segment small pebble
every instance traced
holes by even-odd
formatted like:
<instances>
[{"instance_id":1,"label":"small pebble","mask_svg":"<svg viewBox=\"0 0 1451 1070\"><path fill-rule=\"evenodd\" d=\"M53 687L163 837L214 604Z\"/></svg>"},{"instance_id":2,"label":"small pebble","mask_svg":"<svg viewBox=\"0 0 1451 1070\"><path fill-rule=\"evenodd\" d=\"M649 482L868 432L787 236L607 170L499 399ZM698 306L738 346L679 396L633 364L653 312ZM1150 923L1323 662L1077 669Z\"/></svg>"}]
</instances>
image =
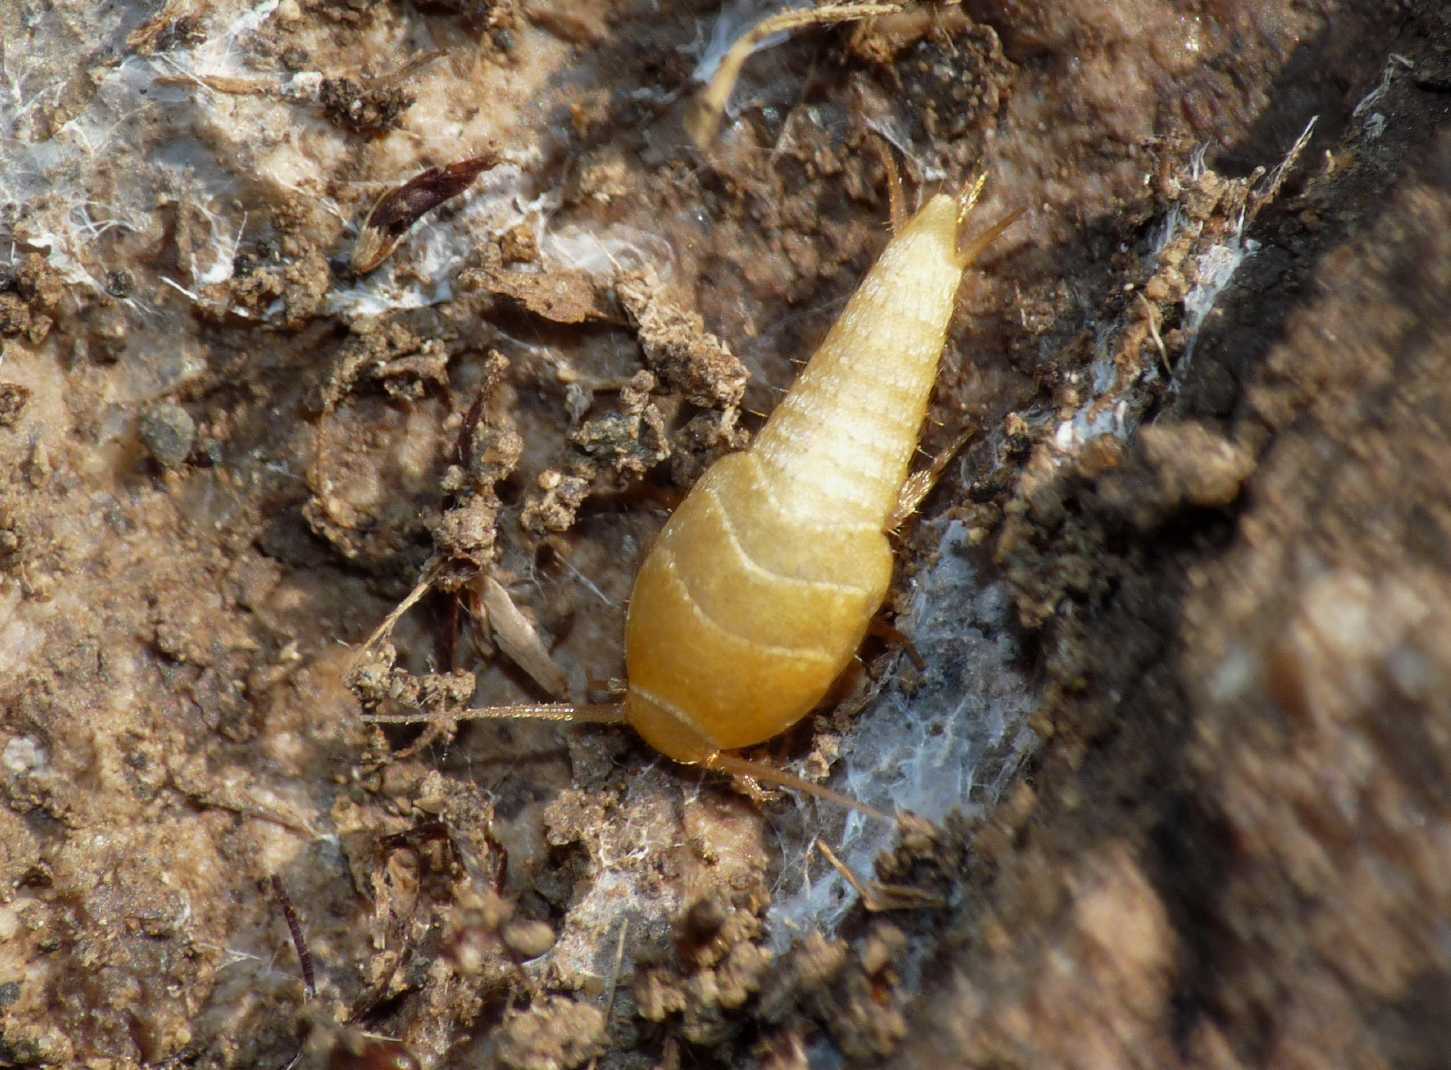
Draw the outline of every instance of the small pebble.
<instances>
[{"instance_id":1,"label":"small pebble","mask_svg":"<svg viewBox=\"0 0 1451 1070\"><path fill-rule=\"evenodd\" d=\"M547 923L539 921L516 921L508 924L503 928L502 938L508 948L523 959L533 959L545 954L554 946L555 935L552 929Z\"/></svg>"},{"instance_id":2,"label":"small pebble","mask_svg":"<svg viewBox=\"0 0 1451 1070\"><path fill-rule=\"evenodd\" d=\"M157 462L167 468L174 469L182 466L191 452L196 434L195 424L189 413L181 406L171 403L161 403L153 406L142 415L140 423L141 438Z\"/></svg>"}]
</instances>

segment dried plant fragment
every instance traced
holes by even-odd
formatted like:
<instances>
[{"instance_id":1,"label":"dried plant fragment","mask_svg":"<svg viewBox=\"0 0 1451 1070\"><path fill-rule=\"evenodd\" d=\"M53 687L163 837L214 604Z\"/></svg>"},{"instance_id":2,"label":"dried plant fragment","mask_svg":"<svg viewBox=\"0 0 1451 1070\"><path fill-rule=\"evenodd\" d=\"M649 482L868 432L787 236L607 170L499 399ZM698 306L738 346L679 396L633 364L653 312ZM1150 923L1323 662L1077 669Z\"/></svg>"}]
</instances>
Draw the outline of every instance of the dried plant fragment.
<instances>
[{"instance_id":1,"label":"dried plant fragment","mask_svg":"<svg viewBox=\"0 0 1451 1070\"><path fill-rule=\"evenodd\" d=\"M745 62L759 45L774 34L815 25L824 25L898 13L905 4L899 3L825 4L819 7L783 12L759 22L739 38L730 49L706 88L694 102L686 121L687 131L700 149L708 147L718 133L727 102Z\"/></svg>"},{"instance_id":2,"label":"dried plant fragment","mask_svg":"<svg viewBox=\"0 0 1451 1070\"><path fill-rule=\"evenodd\" d=\"M521 668L551 697L563 697L568 689L568 677L552 658L535 627L519 609L503 586L490 575L481 575L476 583L476 614L486 618L491 635L502 651Z\"/></svg>"},{"instance_id":3,"label":"dried plant fragment","mask_svg":"<svg viewBox=\"0 0 1451 1070\"><path fill-rule=\"evenodd\" d=\"M171 87L189 87L193 85L200 85L215 92L237 96L249 96L253 95L279 97L284 95L279 85L273 80L189 72L179 75L161 75L156 78L156 84Z\"/></svg>"},{"instance_id":4,"label":"dried plant fragment","mask_svg":"<svg viewBox=\"0 0 1451 1070\"><path fill-rule=\"evenodd\" d=\"M408 231L421 216L465 191L478 175L496 164L498 158L490 152L442 167L431 167L400 186L383 194L374 204L360 230L351 259L352 270L360 276L375 269L394 252Z\"/></svg>"}]
</instances>

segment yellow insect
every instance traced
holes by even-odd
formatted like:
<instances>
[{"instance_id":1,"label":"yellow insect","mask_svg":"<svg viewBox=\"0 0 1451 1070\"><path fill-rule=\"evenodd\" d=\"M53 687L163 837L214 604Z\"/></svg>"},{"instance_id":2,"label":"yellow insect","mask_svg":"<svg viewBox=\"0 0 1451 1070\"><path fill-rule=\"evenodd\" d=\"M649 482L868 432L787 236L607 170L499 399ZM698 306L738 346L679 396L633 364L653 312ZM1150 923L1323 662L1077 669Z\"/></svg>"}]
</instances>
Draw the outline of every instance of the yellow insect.
<instances>
[{"instance_id":1,"label":"yellow insect","mask_svg":"<svg viewBox=\"0 0 1451 1070\"><path fill-rule=\"evenodd\" d=\"M852 659L889 589L894 561L888 534L916 507L931 481L907 478L964 271L1021 213L1010 214L972 243L963 243L963 223L985 185L981 178L957 196L937 193L895 234L797 381L747 450L722 458L703 475L654 542L635 581L626 627L627 690L621 704L512 706L469 711L471 717L519 717L592 722L628 722L652 747L676 761L759 777L872 812L871 808L792 775L727 753L778 736L817 706ZM427 715L382 715L370 721L430 720ZM894 223L901 215L899 191L892 173Z\"/></svg>"}]
</instances>

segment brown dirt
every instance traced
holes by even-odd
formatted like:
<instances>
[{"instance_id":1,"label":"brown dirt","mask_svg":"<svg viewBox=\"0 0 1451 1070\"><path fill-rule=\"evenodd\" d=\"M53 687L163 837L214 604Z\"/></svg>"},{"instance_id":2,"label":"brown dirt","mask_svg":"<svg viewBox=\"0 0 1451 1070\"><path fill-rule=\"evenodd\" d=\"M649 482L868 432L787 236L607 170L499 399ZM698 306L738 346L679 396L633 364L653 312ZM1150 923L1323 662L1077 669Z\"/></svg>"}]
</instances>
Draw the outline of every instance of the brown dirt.
<instances>
[{"instance_id":1,"label":"brown dirt","mask_svg":"<svg viewBox=\"0 0 1451 1070\"><path fill-rule=\"evenodd\" d=\"M379 1065L393 1037L426 1066L1066 1066L1436 1066L1446 1048L1451 670L1451 132L1451 25L1437 3L966 3L793 38L750 60L719 143L702 155L681 128L717 5L286 1L241 35L242 0L134 5L28 0L4 9L0 232L0 540L0 1065L191 1066ZM985 217L1030 208L966 288L923 448L938 451L970 423L983 429L904 539L898 609L934 563L944 524L961 521L984 581L1008 584L1022 681L1042 747L1005 795L956 800L985 815L907 831L876 876L946 899L946 909L849 917L780 951L766 914L817 828L788 806L669 765L623 730L526 724L380 731L358 713L541 699L538 683L498 651L542 642L576 694L622 671L622 617L636 565L670 508L713 457L746 441L881 246L887 205L871 131L897 144L914 179L993 172ZM491 152L503 165L419 223L374 278L350 278L348 222L417 172ZM851 703L761 754L823 767L852 735ZM506 636L474 625L485 571L524 614ZM912 670L874 646L852 694L916 685ZM362 664L355 653L425 575L434 585ZM308 938L317 992L308 995L272 877ZM1248 239L1258 244L1209 309L1209 274ZM1314 115L1314 136L1281 180L1273 171Z\"/></svg>"}]
</instances>

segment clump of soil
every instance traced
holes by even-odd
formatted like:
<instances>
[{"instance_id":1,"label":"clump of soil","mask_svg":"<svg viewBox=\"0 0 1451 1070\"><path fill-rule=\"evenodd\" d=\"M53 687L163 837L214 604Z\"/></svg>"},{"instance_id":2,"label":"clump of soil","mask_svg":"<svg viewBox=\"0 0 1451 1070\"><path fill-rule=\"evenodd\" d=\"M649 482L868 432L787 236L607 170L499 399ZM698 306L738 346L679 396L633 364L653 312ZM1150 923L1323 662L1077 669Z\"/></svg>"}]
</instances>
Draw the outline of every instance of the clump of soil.
<instances>
[{"instance_id":1,"label":"clump of soil","mask_svg":"<svg viewBox=\"0 0 1451 1070\"><path fill-rule=\"evenodd\" d=\"M351 132L368 137L377 137L402 126L403 115L416 99L397 86L368 86L349 78L324 78L319 89L319 102L330 121Z\"/></svg>"}]
</instances>

